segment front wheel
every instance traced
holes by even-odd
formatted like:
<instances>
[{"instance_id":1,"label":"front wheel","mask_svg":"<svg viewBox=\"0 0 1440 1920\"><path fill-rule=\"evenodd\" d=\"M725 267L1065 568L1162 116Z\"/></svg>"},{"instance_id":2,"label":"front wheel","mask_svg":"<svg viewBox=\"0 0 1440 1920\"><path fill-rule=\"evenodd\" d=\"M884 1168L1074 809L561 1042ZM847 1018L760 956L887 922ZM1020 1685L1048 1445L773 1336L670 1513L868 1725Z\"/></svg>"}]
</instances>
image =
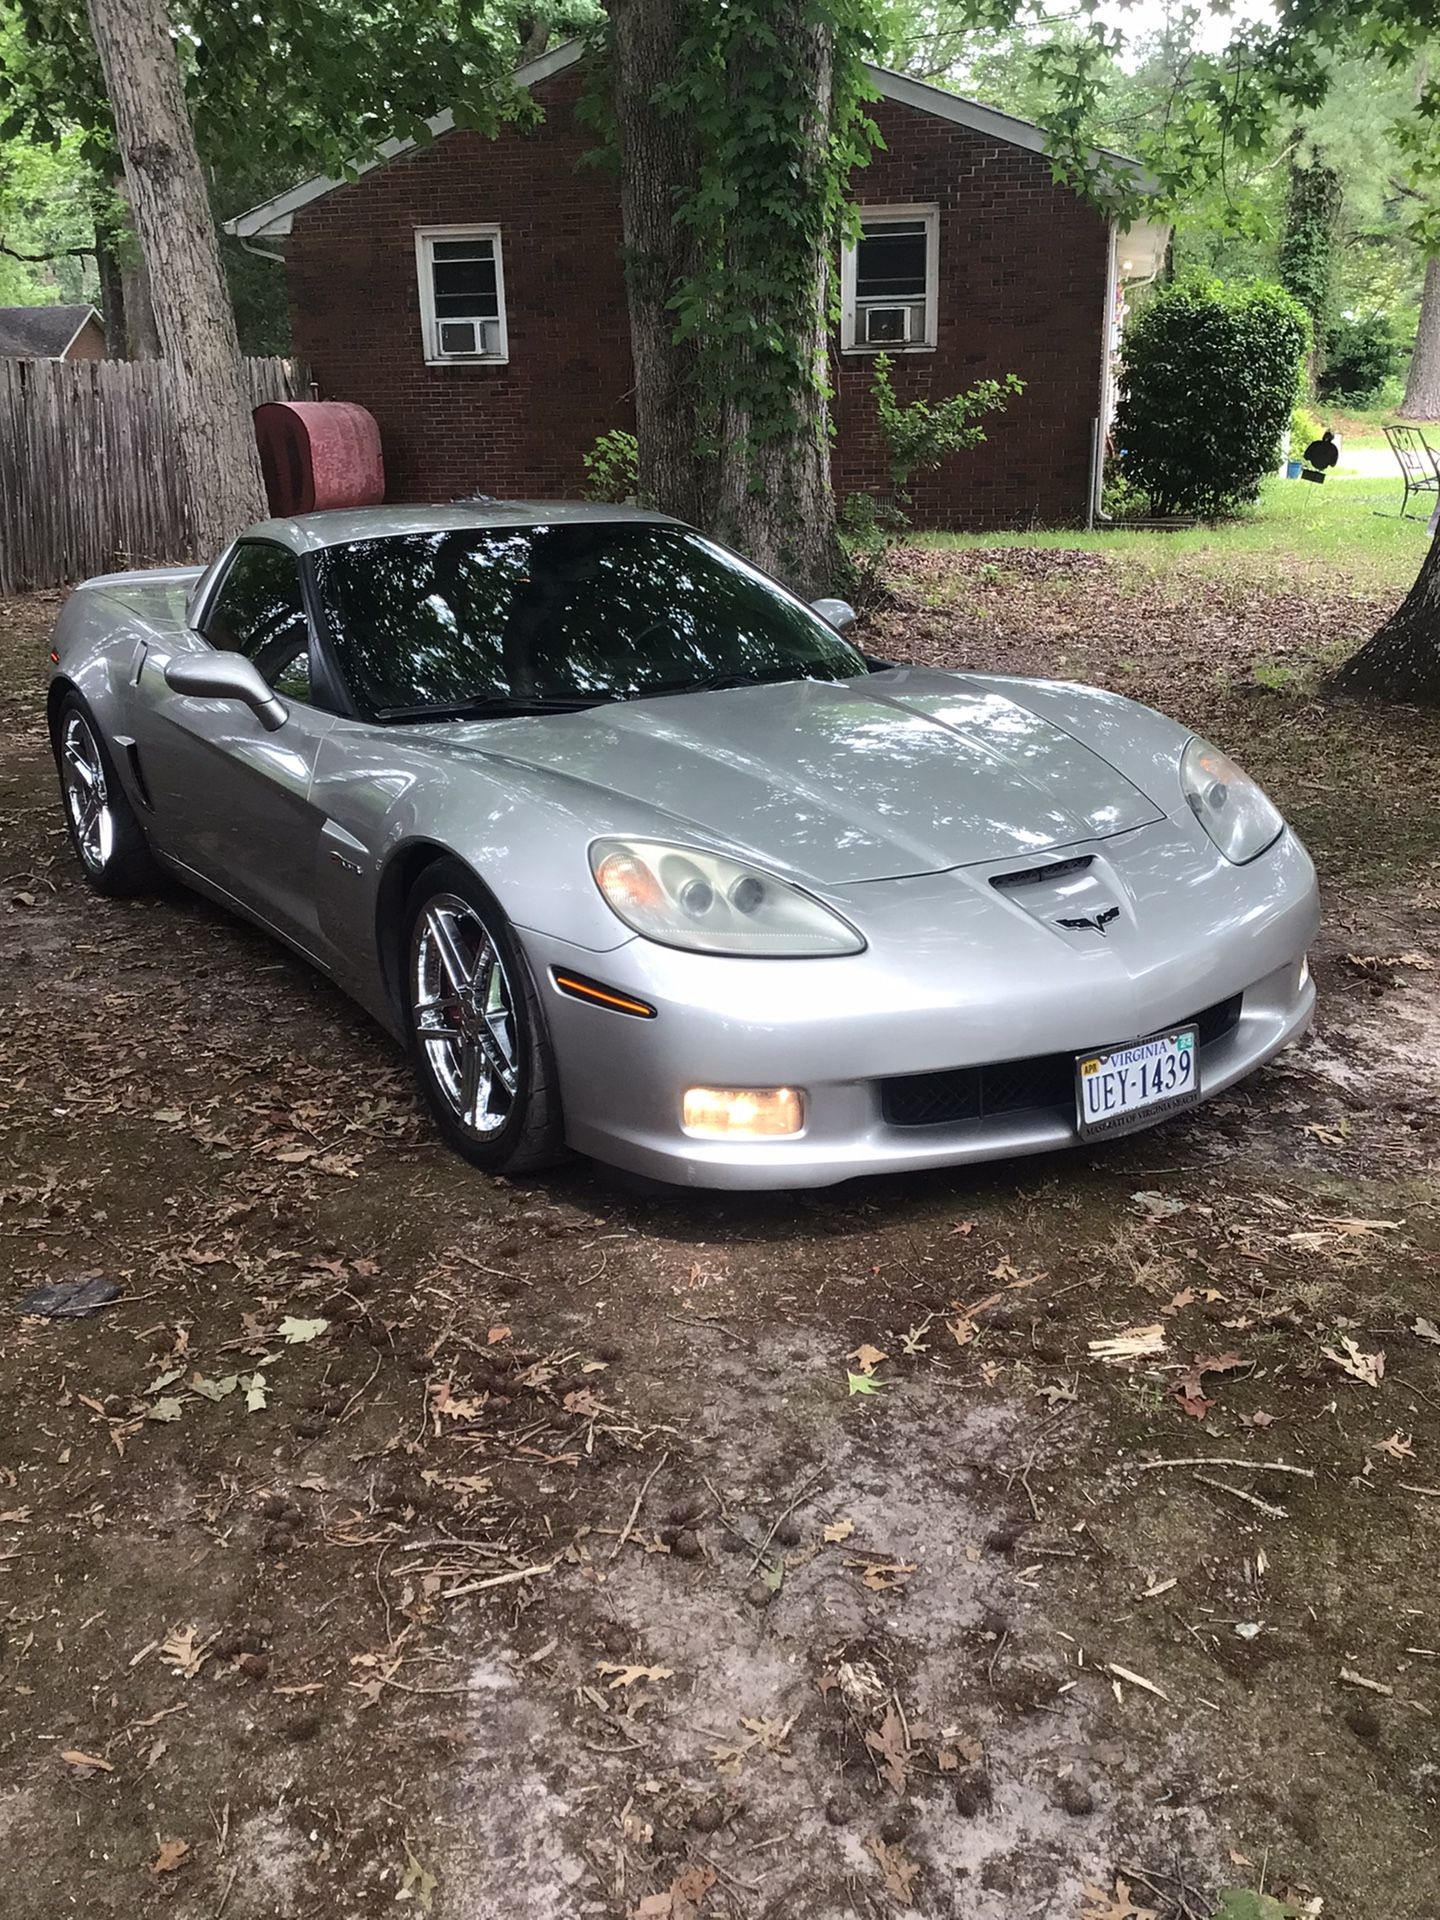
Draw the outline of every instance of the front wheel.
<instances>
[{"instance_id":1,"label":"front wheel","mask_svg":"<svg viewBox=\"0 0 1440 1920\"><path fill-rule=\"evenodd\" d=\"M156 888L163 880L142 827L124 791L92 714L77 694L66 695L57 718L54 747L70 839L88 885L102 894L121 899Z\"/></svg>"},{"instance_id":2,"label":"front wheel","mask_svg":"<svg viewBox=\"0 0 1440 1920\"><path fill-rule=\"evenodd\" d=\"M416 1074L430 1110L448 1143L475 1165L494 1173L523 1173L549 1166L563 1157L563 1130L554 1063L543 1015L523 954L502 913L468 869L457 861L440 861L425 871L412 889L403 916L407 1026Z\"/></svg>"}]
</instances>

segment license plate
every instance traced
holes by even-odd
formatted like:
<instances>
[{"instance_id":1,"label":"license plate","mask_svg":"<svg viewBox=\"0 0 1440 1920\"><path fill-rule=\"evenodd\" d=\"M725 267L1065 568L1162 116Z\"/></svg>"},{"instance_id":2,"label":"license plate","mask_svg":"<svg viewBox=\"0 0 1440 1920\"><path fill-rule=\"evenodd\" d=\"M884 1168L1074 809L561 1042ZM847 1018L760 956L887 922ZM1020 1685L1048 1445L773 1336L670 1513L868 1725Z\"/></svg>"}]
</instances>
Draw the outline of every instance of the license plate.
<instances>
[{"instance_id":1,"label":"license plate","mask_svg":"<svg viewBox=\"0 0 1440 1920\"><path fill-rule=\"evenodd\" d=\"M1093 1138L1151 1122L1197 1103L1200 1096L1197 1038L1194 1026L1102 1053L1078 1056L1076 1067L1077 1116L1081 1137Z\"/></svg>"}]
</instances>

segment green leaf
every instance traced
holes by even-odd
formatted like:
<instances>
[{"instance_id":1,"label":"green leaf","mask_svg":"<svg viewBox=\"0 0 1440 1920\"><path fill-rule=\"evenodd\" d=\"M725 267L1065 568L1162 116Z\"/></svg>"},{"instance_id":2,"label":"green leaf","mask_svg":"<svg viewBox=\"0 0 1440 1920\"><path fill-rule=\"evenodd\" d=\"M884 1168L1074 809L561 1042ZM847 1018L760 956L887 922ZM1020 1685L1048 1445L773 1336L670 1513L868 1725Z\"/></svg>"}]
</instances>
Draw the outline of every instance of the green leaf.
<instances>
[{"instance_id":1,"label":"green leaf","mask_svg":"<svg viewBox=\"0 0 1440 1920\"><path fill-rule=\"evenodd\" d=\"M1292 1920L1296 1910L1268 1895L1245 1889L1229 1889L1222 1893L1213 1920Z\"/></svg>"},{"instance_id":2,"label":"green leaf","mask_svg":"<svg viewBox=\"0 0 1440 1920\"><path fill-rule=\"evenodd\" d=\"M295 1344L309 1342L318 1338L328 1330L329 1322L326 1318L304 1319L287 1317L279 1323L277 1331L287 1344Z\"/></svg>"},{"instance_id":3,"label":"green leaf","mask_svg":"<svg viewBox=\"0 0 1440 1920\"><path fill-rule=\"evenodd\" d=\"M860 1394L877 1394L884 1390L887 1383L868 1376L847 1370L847 1381L848 1391L851 1395Z\"/></svg>"},{"instance_id":4,"label":"green leaf","mask_svg":"<svg viewBox=\"0 0 1440 1920\"><path fill-rule=\"evenodd\" d=\"M785 1570L783 1560L778 1560L762 1567L758 1576L761 1583L771 1591L778 1593L783 1585Z\"/></svg>"},{"instance_id":5,"label":"green leaf","mask_svg":"<svg viewBox=\"0 0 1440 1920\"><path fill-rule=\"evenodd\" d=\"M164 1422L174 1422L180 1420L183 1410L183 1402L177 1397L163 1397L155 1402L148 1411L146 1418L150 1420Z\"/></svg>"}]
</instances>

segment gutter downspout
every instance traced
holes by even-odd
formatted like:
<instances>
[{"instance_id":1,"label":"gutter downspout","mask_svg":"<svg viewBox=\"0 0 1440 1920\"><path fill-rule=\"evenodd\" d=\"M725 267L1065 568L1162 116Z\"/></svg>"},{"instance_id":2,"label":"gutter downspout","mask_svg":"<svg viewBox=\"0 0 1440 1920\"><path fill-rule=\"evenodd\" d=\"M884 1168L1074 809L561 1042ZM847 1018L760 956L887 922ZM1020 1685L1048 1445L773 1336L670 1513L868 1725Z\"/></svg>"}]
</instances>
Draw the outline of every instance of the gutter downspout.
<instances>
[{"instance_id":1,"label":"gutter downspout","mask_svg":"<svg viewBox=\"0 0 1440 1920\"><path fill-rule=\"evenodd\" d=\"M1085 531L1093 531L1102 508L1105 435L1110 407L1117 298L1118 223L1112 218L1108 228L1106 259L1104 305L1102 320L1102 347L1098 399L1098 411L1091 428L1090 471Z\"/></svg>"}]
</instances>

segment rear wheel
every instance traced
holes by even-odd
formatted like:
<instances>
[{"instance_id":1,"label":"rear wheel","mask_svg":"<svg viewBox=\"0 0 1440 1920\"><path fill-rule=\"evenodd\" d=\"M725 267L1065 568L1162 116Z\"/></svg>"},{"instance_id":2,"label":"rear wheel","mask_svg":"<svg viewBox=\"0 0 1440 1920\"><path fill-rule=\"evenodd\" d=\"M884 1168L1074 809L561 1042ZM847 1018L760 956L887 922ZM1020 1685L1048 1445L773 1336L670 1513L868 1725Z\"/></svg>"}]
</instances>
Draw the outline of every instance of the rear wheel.
<instances>
[{"instance_id":1,"label":"rear wheel","mask_svg":"<svg viewBox=\"0 0 1440 1920\"><path fill-rule=\"evenodd\" d=\"M423 873L411 891L404 914L406 1008L411 1051L420 1087L444 1137L466 1159L490 1172L521 1173L551 1165L563 1157L563 1133L553 1057L541 1007L521 950L503 915L469 870L457 861L440 861Z\"/></svg>"},{"instance_id":2,"label":"rear wheel","mask_svg":"<svg viewBox=\"0 0 1440 1920\"><path fill-rule=\"evenodd\" d=\"M54 746L70 837L87 883L98 892L113 897L127 897L156 888L163 879L149 848L146 835L121 784L96 722L78 694L66 695L57 718Z\"/></svg>"}]
</instances>

